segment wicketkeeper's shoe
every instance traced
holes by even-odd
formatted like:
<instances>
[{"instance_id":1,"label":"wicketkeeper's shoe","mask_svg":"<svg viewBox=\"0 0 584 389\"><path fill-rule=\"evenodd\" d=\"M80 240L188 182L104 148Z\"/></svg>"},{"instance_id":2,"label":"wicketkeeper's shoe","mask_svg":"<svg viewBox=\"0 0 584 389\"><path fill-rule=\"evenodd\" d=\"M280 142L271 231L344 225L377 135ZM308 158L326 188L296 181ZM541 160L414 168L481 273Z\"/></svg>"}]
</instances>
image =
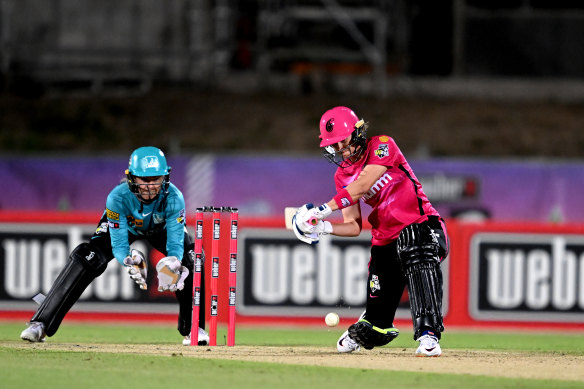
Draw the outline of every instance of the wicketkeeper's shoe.
<instances>
[{"instance_id":1,"label":"wicketkeeper's shoe","mask_svg":"<svg viewBox=\"0 0 584 389\"><path fill-rule=\"evenodd\" d=\"M199 327L198 332L198 345L201 346L208 345L209 343L209 337L205 330ZM185 336L182 342L183 345L188 346L191 344L191 339L190 335L186 335L188 336Z\"/></svg>"},{"instance_id":2,"label":"wicketkeeper's shoe","mask_svg":"<svg viewBox=\"0 0 584 389\"><path fill-rule=\"evenodd\" d=\"M203 345L208 345L209 343L209 336L205 330L201 328L198 328L198 345L202 346Z\"/></svg>"},{"instance_id":3,"label":"wicketkeeper's shoe","mask_svg":"<svg viewBox=\"0 0 584 389\"><path fill-rule=\"evenodd\" d=\"M420 342L419 346L416 351L416 357L439 357L442 353L441 348L439 344L438 339L434 336L426 334L421 336L418 340Z\"/></svg>"},{"instance_id":4,"label":"wicketkeeper's shoe","mask_svg":"<svg viewBox=\"0 0 584 389\"><path fill-rule=\"evenodd\" d=\"M30 322L28 327L22 331L20 336L22 340L26 340L32 342L44 342L46 334L45 335L44 324L40 322Z\"/></svg>"},{"instance_id":5,"label":"wicketkeeper's shoe","mask_svg":"<svg viewBox=\"0 0 584 389\"><path fill-rule=\"evenodd\" d=\"M360 351L360 345L352 339L349 335L348 329L347 331L346 331L342 334L337 343L337 348L338 352L343 353L347 353L355 351Z\"/></svg>"}]
</instances>

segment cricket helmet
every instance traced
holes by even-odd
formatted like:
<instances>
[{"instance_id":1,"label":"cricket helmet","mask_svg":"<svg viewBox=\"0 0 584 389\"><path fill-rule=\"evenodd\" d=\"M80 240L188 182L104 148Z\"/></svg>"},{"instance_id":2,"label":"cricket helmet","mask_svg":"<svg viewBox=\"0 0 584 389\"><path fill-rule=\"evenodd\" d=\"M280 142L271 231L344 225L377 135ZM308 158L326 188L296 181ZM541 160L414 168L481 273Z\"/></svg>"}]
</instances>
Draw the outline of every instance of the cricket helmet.
<instances>
[{"instance_id":1,"label":"cricket helmet","mask_svg":"<svg viewBox=\"0 0 584 389\"><path fill-rule=\"evenodd\" d=\"M337 106L325 112L322 116L320 122L320 134L319 138L321 139L320 147L324 148L324 154L331 162L336 164L341 167L351 166L364 151L366 143L366 135L367 125L363 119L359 119L355 113L349 108L342 106ZM351 141L349 146L354 146L354 150L349 157L343 158L341 153L335 151L332 145L349 137L351 135Z\"/></svg>"},{"instance_id":2,"label":"cricket helmet","mask_svg":"<svg viewBox=\"0 0 584 389\"><path fill-rule=\"evenodd\" d=\"M135 177L163 177L162 186L162 192L167 193L170 181L169 178L171 168L167 163L164 153L158 148L150 146L141 147L133 151L130 157L128 168L125 173L128 185L130 189L138 198L141 202L150 203L156 198L146 200L140 196L139 186L136 182Z\"/></svg>"},{"instance_id":3,"label":"cricket helmet","mask_svg":"<svg viewBox=\"0 0 584 389\"><path fill-rule=\"evenodd\" d=\"M357 125L360 121L356 115L350 108L339 106L326 111L322 116L320 122L320 134L319 138L321 139L320 147L325 147L341 141L345 139L355 131Z\"/></svg>"}]
</instances>

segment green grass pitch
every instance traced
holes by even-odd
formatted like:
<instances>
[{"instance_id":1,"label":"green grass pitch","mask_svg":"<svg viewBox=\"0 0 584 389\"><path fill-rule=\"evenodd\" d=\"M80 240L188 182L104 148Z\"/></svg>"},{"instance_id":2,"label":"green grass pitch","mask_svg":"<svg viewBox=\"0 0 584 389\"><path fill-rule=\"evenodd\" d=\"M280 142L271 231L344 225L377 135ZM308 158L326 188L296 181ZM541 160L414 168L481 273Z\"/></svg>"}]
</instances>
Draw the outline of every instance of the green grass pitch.
<instances>
[{"instance_id":1,"label":"green grass pitch","mask_svg":"<svg viewBox=\"0 0 584 389\"><path fill-rule=\"evenodd\" d=\"M584 388L584 382L507 378L463 374L392 371L374 369L330 367L221 359L196 358L185 356L179 351L170 355L146 355L142 354L53 350L31 345L18 339L24 323L0 322L0 386L7 389L48 388L161 388L275 388L282 389L295 388L417 388L506 388ZM584 356L584 333L544 333L477 332L453 331L444 334L442 343L445 349L497 350L556 355ZM178 345L181 339L172 325L133 326L123 325L92 325L64 323L57 334L47 341L53 343L83 344L154 345ZM270 347L288 348L309 346L333 348L342 328L303 328L243 327L237 329L237 346L257 346ZM389 347L414 350L416 344L405 330ZM225 328L220 328L217 344L224 344Z\"/></svg>"}]
</instances>

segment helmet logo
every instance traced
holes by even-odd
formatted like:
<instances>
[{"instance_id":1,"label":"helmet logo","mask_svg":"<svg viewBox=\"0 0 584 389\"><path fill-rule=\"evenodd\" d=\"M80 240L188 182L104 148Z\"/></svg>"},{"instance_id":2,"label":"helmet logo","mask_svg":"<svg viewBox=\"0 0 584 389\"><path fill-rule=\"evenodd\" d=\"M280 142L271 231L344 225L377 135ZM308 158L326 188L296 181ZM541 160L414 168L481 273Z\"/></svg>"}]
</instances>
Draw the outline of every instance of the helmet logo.
<instances>
[{"instance_id":1,"label":"helmet logo","mask_svg":"<svg viewBox=\"0 0 584 389\"><path fill-rule=\"evenodd\" d=\"M142 159L141 164L143 169L150 168L159 169L160 165L158 158L155 156L147 156Z\"/></svg>"},{"instance_id":2,"label":"helmet logo","mask_svg":"<svg viewBox=\"0 0 584 389\"><path fill-rule=\"evenodd\" d=\"M327 132L332 132L334 127L334 118L330 118L326 123L326 125L325 127Z\"/></svg>"}]
</instances>

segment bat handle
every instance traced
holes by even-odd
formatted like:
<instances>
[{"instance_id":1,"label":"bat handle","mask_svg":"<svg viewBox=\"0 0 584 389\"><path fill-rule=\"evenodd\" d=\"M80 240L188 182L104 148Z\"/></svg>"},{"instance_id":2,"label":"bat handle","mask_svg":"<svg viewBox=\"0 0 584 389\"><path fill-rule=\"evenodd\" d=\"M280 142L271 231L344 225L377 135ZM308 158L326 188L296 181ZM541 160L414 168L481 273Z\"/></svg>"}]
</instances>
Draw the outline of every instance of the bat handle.
<instances>
[{"instance_id":1,"label":"bat handle","mask_svg":"<svg viewBox=\"0 0 584 389\"><path fill-rule=\"evenodd\" d=\"M319 220L315 217L311 217L313 218L309 219L309 224L313 225L317 225Z\"/></svg>"}]
</instances>

